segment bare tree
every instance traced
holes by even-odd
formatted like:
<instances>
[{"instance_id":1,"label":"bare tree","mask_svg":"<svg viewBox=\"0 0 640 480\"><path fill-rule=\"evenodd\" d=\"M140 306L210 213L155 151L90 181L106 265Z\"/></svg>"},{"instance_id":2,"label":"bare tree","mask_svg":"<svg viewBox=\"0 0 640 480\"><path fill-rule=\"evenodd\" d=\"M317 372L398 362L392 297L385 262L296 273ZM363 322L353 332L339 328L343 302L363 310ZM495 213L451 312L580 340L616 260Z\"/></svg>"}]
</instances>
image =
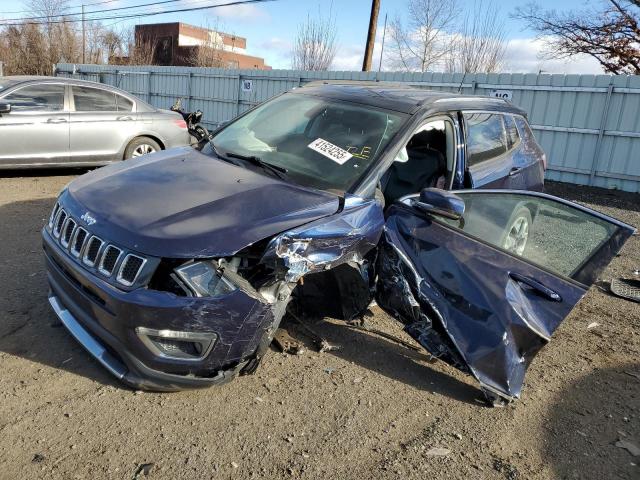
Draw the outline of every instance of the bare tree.
<instances>
[{"instance_id":1,"label":"bare tree","mask_svg":"<svg viewBox=\"0 0 640 480\"><path fill-rule=\"evenodd\" d=\"M219 34L220 28L219 21L217 21L214 27L207 26L205 27L208 32L208 39L200 45L193 47L192 52L188 59L190 65L198 67L214 67L223 68L227 66L223 59L224 43L223 37Z\"/></svg>"},{"instance_id":2,"label":"bare tree","mask_svg":"<svg viewBox=\"0 0 640 480\"><path fill-rule=\"evenodd\" d=\"M640 0L603 0L599 9L586 9L582 11L570 11L562 13L554 10L549 11L541 9L536 3L530 3L526 7L517 9L514 17L523 20L534 30L545 43L547 56L567 58L577 54L586 54L596 59L609 74L640 74Z\"/></svg>"},{"instance_id":3,"label":"bare tree","mask_svg":"<svg viewBox=\"0 0 640 480\"><path fill-rule=\"evenodd\" d=\"M22 24L22 25L6 27L0 37L0 60L4 62L5 74L12 75L45 75L50 74L50 65L46 64L46 59L43 54L46 50L47 41L38 25L30 24Z\"/></svg>"},{"instance_id":4,"label":"bare tree","mask_svg":"<svg viewBox=\"0 0 640 480\"><path fill-rule=\"evenodd\" d=\"M405 25L398 15L390 24L389 33L391 39L390 56L393 60L394 66L410 71L426 71L440 65L450 53L452 48L449 33L455 26L456 21L459 16L459 8L456 0L409 0L408 9L409 22Z\"/></svg>"},{"instance_id":5,"label":"bare tree","mask_svg":"<svg viewBox=\"0 0 640 480\"><path fill-rule=\"evenodd\" d=\"M35 17L43 17L40 21L46 40L46 47L44 50L49 68L60 60L61 54L61 48L60 37L61 27L65 23L59 23L62 14L69 9L69 4L68 0L30 0L27 4L31 13Z\"/></svg>"},{"instance_id":6,"label":"bare tree","mask_svg":"<svg viewBox=\"0 0 640 480\"><path fill-rule=\"evenodd\" d=\"M122 32L121 37L123 40L123 44L126 45L126 55L122 55L126 58L127 63L131 65L154 65L154 62L156 46L152 38L150 38L140 35L136 35L134 26Z\"/></svg>"},{"instance_id":7,"label":"bare tree","mask_svg":"<svg viewBox=\"0 0 640 480\"><path fill-rule=\"evenodd\" d=\"M475 0L473 8L467 9L458 31L451 39L451 50L448 54L445 69L449 72L476 73L490 73L497 72L502 66L507 44L505 40L505 25L499 14L499 10L495 4L481 0Z\"/></svg>"},{"instance_id":8,"label":"bare tree","mask_svg":"<svg viewBox=\"0 0 640 480\"><path fill-rule=\"evenodd\" d=\"M325 71L329 69L336 55L337 47L337 31L335 21L330 11L328 16L323 16L320 12L317 17L312 17L308 13L306 21L299 25L298 31L295 40L292 55L292 68L296 70L315 71Z\"/></svg>"}]
</instances>

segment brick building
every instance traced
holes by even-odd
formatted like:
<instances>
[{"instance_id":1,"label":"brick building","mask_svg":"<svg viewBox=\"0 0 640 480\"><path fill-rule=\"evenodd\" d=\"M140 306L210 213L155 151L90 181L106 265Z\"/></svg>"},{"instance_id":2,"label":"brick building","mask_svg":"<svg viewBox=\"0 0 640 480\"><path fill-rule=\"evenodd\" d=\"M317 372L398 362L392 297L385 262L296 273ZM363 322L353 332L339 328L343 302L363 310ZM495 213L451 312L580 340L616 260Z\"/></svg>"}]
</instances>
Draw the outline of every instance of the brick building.
<instances>
[{"instance_id":1,"label":"brick building","mask_svg":"<svg viewBox=\"0 0 640 480\"><path fill-rule=\"evenodd\" d=\"M178 22L154 24L136 25L135 30L135 36L136 48L153 48L153 64L171 66L217 66L229 68L271 70L270 66L266 65L263 58L246 54L246 40L245 38Z\"/></svg>"}]
</instances>

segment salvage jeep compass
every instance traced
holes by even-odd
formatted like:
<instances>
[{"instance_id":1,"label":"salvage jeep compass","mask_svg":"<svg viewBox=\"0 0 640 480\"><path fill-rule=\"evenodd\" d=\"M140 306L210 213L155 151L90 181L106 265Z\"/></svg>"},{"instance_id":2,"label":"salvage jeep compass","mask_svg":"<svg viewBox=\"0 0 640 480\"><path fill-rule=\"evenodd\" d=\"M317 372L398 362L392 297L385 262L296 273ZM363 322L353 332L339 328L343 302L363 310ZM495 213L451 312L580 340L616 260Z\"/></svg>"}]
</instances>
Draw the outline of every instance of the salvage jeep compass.
<instances>
[{"instance_id":1,"label":"salvage jeep compass","mask_svg":"<svg viewBox=\"0 0 640 480\"><path fill-rule=\"evenodd\" d=\"M212 385L255 370L288 310L350 319L365 311L372 299L403 324L406 331L434 356L475 377L490 401L518 398L526 369L539 350L632 233L634 228L581 206L541 193L545 160L522 111L502 100L462 96L392 85L310 85L282 95L251 110L219 130L201 152L190 148L169 150L91 172L70 183L59 196L43 233L52 308L74 337L111 373L135 388L171 390Z\"/></svg>"}]
</instances>

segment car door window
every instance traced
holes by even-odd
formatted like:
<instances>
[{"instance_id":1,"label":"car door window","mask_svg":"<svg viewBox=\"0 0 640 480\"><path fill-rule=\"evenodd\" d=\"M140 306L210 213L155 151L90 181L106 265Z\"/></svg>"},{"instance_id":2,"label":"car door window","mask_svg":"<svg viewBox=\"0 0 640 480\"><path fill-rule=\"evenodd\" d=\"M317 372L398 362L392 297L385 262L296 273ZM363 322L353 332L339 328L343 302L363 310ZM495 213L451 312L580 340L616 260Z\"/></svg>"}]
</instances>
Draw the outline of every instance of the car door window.
<instances>
[{"instance_id":1,"label":"car door window","mask_svg":"<svg viewBox=\"0 0 640 480\"><path fill-rule=\"evenodd\" d=\"M385 199L385 204L389 205L404 196L419 192L424 188L430 187L445 188L447 175L453 171L455 156L455 145L454 126L450 120L442 118L430 120L416 130L407 143L398 153L393 162L381 180L381 185Z\"/></svg>"},{"instance_id":2,"label":"car door window","mask_svg":"<svg viewBox=\"0 0 640 480\"><path fill-rule=\"evenodd\" d=\"M130 100L120 95L116 94L117 110L120 111L131 112L133 109L133 102Z\"/></svg>"},{"instance_id":3,"label":"car door window","mask_svg":"<svg viewBox=\"0 0 640 480\"><path fill-rule=\"evenodd\" d=\"M468 166L472 166L499 156L507 152L507 141L501 114L477 113L465 113L464 116L466 126L467 142L467 160Z\"/></svg>"},{"instance_id":4,"label":"car door window","mask_svg":"<svg viewBox=\"0 0 640 480\"><path fill-rule=\"evenodd\" d=\"M465 201L465 211L460 220L442 220L456 228L493 246L518 256L553 273L580 281L583 266L616 232L618 227L609 220L602 218L571 204L558 202L558 200L521 194L459 192L458 195Z\"/></svg>"},{"instance_id":5,"label":"car door window","mask_svg":"<svg viewBox=\"0 0 640 480\"><path fill-rule=\"evenodd\" d=\"M117 111L116 98L115 93L105 90L87 87L83 87L73 86L73 95L75 107L75 111L80 112L102 112Z\"/></svg>"},{"instance_id":6,"label":"car door window","mask_svg":"<svg viewBox=\"0 0 640 480\"><path fill-rule=\"evenodd\" d=\"M43 84L39 85L30 85L13 92L4 97L3 101L10 104L12 111L39 112L62 111L64 108L64 93L65 89L64 85L54 84Z\"/></svg>"}]
</instances>

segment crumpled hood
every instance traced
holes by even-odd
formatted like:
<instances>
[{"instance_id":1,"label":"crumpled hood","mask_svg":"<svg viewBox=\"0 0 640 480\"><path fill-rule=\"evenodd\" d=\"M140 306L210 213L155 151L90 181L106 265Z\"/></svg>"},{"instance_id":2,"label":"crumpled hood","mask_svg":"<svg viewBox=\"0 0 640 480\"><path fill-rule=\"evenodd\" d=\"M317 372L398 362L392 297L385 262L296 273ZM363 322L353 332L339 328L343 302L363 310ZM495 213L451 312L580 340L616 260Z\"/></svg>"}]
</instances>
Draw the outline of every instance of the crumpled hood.
<instances>
[{"instance_id":1,"label":"crumpled hood","mask_svg":"<svg viewBox=\"0 0 640 480\"><path fill-rule=\"evenodd\" d=\"M88 230L104 239L144 254L161 257L185 258L232 255L246 246L273 235L334 213L338 210L339 198L329 193L294 185L255 171L236 166L186 147L166 151L111 165L86 174L71 182L60 198L62 205L78 220L87 212L96 220L91 226L80 220Z\"/></svg>"}]
</instances>

